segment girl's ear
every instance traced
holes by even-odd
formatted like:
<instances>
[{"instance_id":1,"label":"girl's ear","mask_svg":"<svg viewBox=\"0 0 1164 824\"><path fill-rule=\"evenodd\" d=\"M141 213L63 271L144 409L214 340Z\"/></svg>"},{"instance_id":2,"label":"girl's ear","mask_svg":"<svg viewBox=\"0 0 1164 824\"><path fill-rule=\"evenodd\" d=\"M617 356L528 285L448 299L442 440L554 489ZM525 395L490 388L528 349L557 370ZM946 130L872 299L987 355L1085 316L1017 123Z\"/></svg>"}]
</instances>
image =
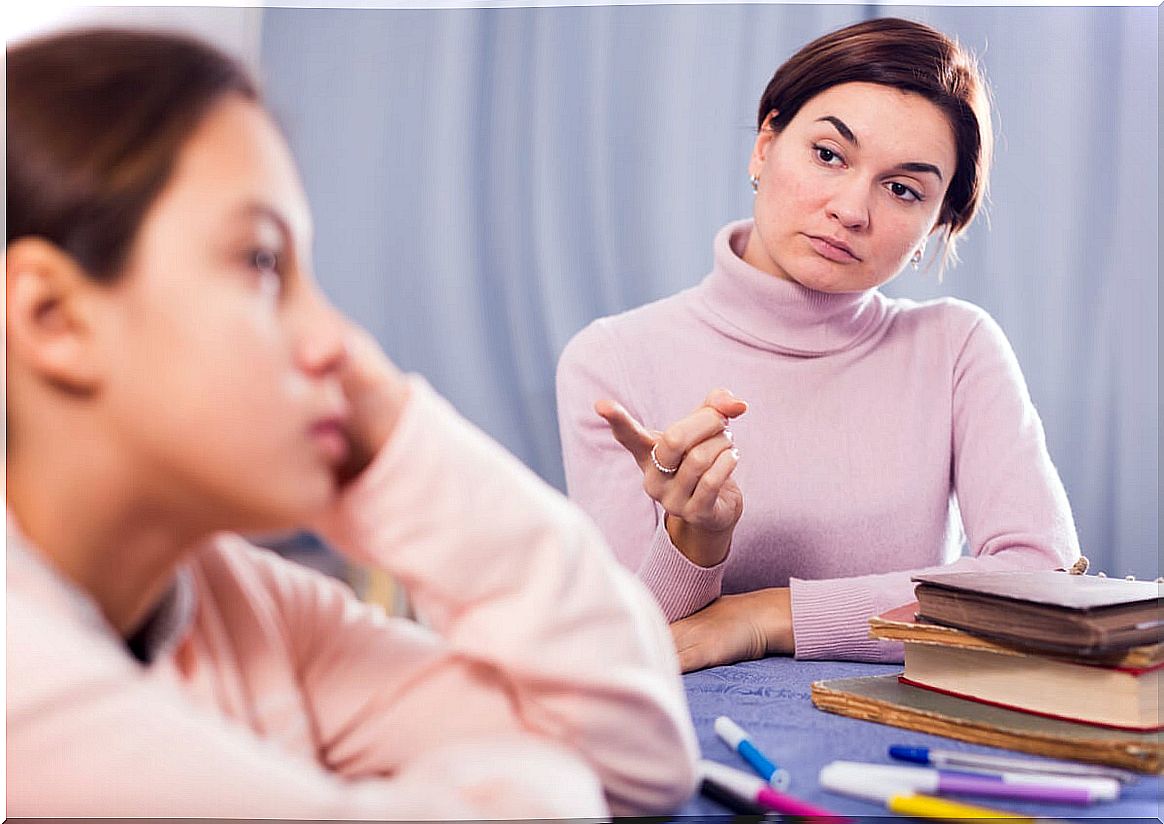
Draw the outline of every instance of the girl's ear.
<instances>
[{"instance_id":1,"label":"girl's ear","mask_svg":"<svg viewBox=\"0 0 1164 824\"><path fill-rule=\"evenodd\" d=\"M86 275L73 259L53 243L38 237L25 237L8 244L6 259L6 334L9 358L17 358L31 374L47 383L74 394L91 394L99 388L103 369L95 339L95 315L99 293L107 288Z\"/></svg>"}]
</instances>

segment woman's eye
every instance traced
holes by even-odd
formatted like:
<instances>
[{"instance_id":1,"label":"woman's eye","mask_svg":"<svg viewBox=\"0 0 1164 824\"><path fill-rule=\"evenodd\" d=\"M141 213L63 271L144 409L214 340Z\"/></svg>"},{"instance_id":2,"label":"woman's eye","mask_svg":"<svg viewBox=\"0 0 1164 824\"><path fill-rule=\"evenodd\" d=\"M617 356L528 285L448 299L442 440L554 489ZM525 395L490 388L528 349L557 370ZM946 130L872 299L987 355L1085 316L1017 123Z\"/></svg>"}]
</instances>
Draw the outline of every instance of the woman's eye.
<instances>
[{"instance_id":1,"label":"woman's eye","mask_svg":"<svg viewBox=\"0 0 1164 824\"><path fill-rule=\"evenodd\" d=\"M902 183L894 181L889 183L889 189L894 196L902 200L910 202L919 201L923 199L918 192Z\"/></svg>"},{"instance_id":2,"label":"woman's eye","mask_svg":"<svg viewBox=\"0 0 1164 824\"><path fill-rule=\"evenodd\" d=\"M843 159L834 151L827 147L818 145L813 147L818 159L827 165L837 165L832 161L838 161L843 163Z\"/></svg>"}]
</instances>

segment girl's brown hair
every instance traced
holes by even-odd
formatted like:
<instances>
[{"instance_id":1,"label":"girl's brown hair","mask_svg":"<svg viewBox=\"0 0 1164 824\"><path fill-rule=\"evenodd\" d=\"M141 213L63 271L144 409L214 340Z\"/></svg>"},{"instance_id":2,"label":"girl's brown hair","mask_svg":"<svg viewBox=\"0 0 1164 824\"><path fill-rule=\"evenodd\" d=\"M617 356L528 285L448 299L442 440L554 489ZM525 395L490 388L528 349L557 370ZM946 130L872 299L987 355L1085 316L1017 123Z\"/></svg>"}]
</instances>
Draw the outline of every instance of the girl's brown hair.
<instances>
[{"instance_id":1,"label":"girl's brown hair","mask_svg":"<svg viewBox=\"0 0 1164 824\"><path fill-rule=\"evenodd\" d=\"M231 92L258 101L257 87L239 63L200 41L178 34L110 29L87 29L43 37L19 45L7 51L7 244L26 236L43 237L67 253L94 279L112 281L121 272L145 213L166 184L182 146L216 101Z\"/></svg>"},{"instance_id":2,"label":"girl's brown hair","mask_svg":"<svg viewBox=\"0 0 1164 824\"><path fill-rule=\"evenodd\" d=\"M834 85L853 82L873 83L915 93L933 102L946 116L955 135L957 165L938 215L938 225L944 227L942 262L955 257L955 241L972 221L986 194L993 143L988 89L972 54L942 33L924 24L897 18L881 18L855 24L824 35L803 47L777 70L764 91L759 104L758 127L781 132L807 101Z\"/></svg>"}]
</instances>

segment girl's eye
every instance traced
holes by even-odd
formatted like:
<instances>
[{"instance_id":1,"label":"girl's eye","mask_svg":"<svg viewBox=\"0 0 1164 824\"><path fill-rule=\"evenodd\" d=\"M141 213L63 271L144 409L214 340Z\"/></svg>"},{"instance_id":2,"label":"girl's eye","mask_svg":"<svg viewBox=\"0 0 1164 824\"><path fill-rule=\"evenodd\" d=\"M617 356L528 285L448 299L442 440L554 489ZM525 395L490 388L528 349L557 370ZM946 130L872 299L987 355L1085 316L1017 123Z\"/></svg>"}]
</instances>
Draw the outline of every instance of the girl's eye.
<instances>
[{"instance_id":1,"label":"girl's eye","mask_svg":"<svg viewBox=\"0 0 1164 824\"><path fill-rule=\"evenodd\" d=\"M904 201L913 202L924 200L918 192L902 183L894 181L889 183L889 189L894 196Z\"/></svg>"},{"instance_id":2,"label":"girl's eye","mask_svg":"<svg viewBox=\"0 0 1164 824\"><path fill-rule=\"evenodd\" d=\"M280 261L277 253L267 248L257 248L248 253L248 266L258 275L260 288L263 294L276 298L283 292L283 279L280 269Z\"/></svg>"},{"instance_id":3,"label":"girl's eye","mask_svg":"<svg viewBox=\"0 0 1164 824\"><path fill-rule=\"evenodd\" d=\"M276 253L268 249L256 249L251 252L250 259L251 266L258 271L277 273L279 266L279 261Z\"/></svg>"},{"instance_id":4,"label":"girl's eye","mask_svg":"<svg viewBox=\"0 0 1164 824\"><path fill-rule=\"evenodd\" d=\"M843 158L830 148L819 145L813 147L819 161L827 165L838 165L833 161L838 161L843 164Z\"/></svg>"}]
</instances>

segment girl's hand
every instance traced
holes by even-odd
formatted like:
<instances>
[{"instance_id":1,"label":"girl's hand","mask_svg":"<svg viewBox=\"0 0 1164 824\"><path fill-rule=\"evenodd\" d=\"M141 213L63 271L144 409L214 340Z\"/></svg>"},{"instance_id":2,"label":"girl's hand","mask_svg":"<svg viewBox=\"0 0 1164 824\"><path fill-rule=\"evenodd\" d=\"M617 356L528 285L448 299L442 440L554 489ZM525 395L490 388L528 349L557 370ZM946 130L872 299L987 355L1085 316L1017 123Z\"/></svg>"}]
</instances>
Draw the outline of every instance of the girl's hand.
<instances>
[{"instance_id":1,"label":"girl's hand","mask_svg":"<svg viewBox=\"0 0 1164 824\"><path fill-rule=\"evenodd\" d=\"M341 385L349 406L350 415L348 426L350 453L347 460L338 471L339 483L346 484L360 474L380 451L390 436L410 391L404 375L387 357L373 336L356 324L349 324L345 338L346 356L339 372Z\"/></svg>"},{"instance_id":2,"label":"girl's hand","mask_svg":"<svg viewBox=\"0 0 1164 824\"><path fill-rule=\"evenodd\" d=\"M643 487L649 496L662 505L666 513L666 527L674 545L694 563L707 567L716 565L727 556L733 530L743 511L743 496L732 475L740 456L733 443L728 421L746 412L747 404L723 388L711 392L700 407L662 432L647 430L616 401L600 400L594 410L607 421L616 440L632 454L644 475Z\"/></svg>"},{"instance_id":3,"label":"girl's hand","mask_svg":"<svg viewBox=\"0 0 1164 824\"><path fill-rule=\"evenodd\" d=\"M740 594L722 596L703 609L670 625L681 667L684 672L759 658L769 654L791 654L794 650L790 592L789 588L771 588Z\"/></svg>"}]
</instances>

